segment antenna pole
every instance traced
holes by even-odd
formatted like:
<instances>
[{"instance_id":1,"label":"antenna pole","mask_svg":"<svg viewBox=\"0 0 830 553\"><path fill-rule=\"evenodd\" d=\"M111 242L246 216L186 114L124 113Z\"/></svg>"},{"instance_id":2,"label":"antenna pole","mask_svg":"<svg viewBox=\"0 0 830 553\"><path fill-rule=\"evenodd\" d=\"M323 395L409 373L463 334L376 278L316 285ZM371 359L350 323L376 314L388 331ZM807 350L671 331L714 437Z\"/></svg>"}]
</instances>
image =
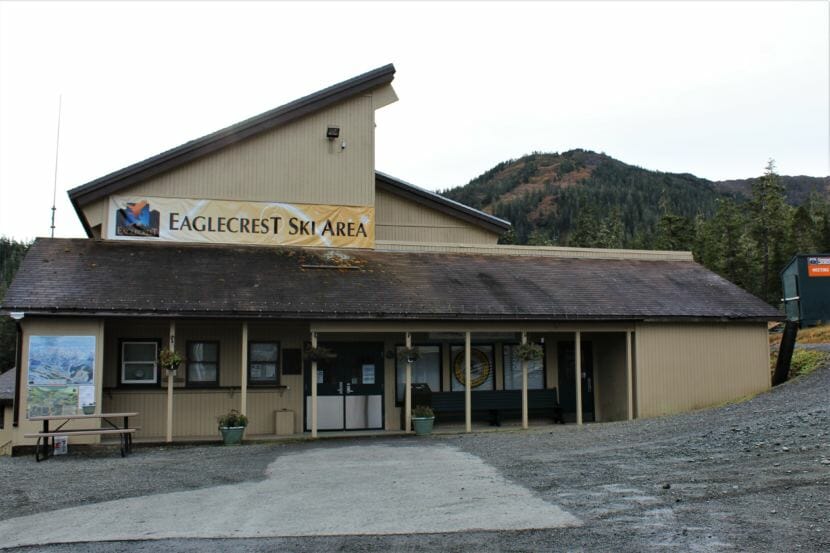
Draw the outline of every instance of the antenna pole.
<instances>
[{"instance_id":1,"label":"antenna pole","mask_svg":"<svg viewBox=\"0 0 830 553\"><path fill-rule=\"evenodd\" d=\"M62 93L59 97L59 108L58 112L57 135L56 144L55 165L53 187L53 203L51 209L51 238L54 238L55 226L56 198L58 166L58 164L60 133L61 110L62 106Z\"/></svg>"}]
</instances>

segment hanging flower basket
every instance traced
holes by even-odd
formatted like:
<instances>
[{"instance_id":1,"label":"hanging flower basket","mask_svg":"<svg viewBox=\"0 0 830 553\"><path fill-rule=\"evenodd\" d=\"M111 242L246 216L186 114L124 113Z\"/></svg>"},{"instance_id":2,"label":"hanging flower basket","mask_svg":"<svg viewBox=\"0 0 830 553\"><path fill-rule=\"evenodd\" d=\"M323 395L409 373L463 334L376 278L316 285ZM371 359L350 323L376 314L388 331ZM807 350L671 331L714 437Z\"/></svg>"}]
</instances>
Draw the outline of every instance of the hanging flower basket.
<instances>
[{"instance_id":1,"label":"hanging flower basket","mask_svg":"<svg viewBox=\"0 0 830 553\"><path fill-rule=\"evenodd\" d=\"M525 361L533 361L541 359L543 355L543 348L538 344L527 342L529 343L520 344L516 349L516 353L520 360Z\"/></svg>"},{"instance_id":2,"label":"hanging flower basket","mask_svg":"<svg viewBox=\"0 0 830 553\"><path fill-rule=\"evenodd\" d=\"M420 349L416 346L414 347L405 347L399 350L398 357L401 361L410 363L414 363L420 359Z\"/></svg>"},{"instance_id":3,"label":"hanging flower basket","mask_svg":"<svg viewBox=\"0 0 830 553\"><path fill-rule=\"evenodd\" d=\"M314 362L330 361L336 358L337 354L330 349L322 346L314 347L309 346L304 350L304 355L307 360Z\"/></svg>"},{"instance_id":4,"label":"hanging flower basket","mask_svg":"<svg viewBox=\"0 0 830 553\"><path fill-rule=\"evenodd\" d=\"M159 354L159 362L161 367L169 371L176 371L184 359L174 350L165 347Z\"/></svg>"}]
</instances>

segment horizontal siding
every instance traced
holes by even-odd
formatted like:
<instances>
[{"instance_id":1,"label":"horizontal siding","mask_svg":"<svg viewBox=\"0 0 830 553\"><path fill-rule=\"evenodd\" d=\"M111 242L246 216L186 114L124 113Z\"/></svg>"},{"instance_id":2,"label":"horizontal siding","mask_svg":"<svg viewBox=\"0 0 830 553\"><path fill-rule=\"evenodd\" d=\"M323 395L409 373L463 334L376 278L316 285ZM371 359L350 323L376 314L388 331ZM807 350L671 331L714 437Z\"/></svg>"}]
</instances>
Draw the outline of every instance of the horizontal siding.
<instances>
[{"instance_id":1,"label":"horizontal siding","mask_svg":"<svg viewBox=\"0 0 830 553\"><path fill-rule=\"evenodd\" d=\"M769 351L766 323L690 324L638 324L636 330L636 388L638 417L650 417L676 413L719 404L770 389Z\"/></svg>"},{"instance_id":2,"label":"horizontal siding","mask_svg":"<svg viewBox=\"0 0 830 553\"><path fill-rule=\"evenodd\" d=\"M440 243L495 244L500 236L473 224L405 199L389 192L378 190L375 197L376 219L376 240L383 240L413 242Z\"/></svg>"},{"instance_id":3,"label":"horizontal siding","mask_svg":"<svg viewBox=\"0 0 830 553\"><path fill-rule=\"evenodd\" d=\"M374 205L374 166L373 162L374 110L371 95L360 96L226 148L132 187L126 193L151 196L350 205ZM326 127L334 124L341 128L340 139L333 141L326 140ZM346 141L346 149L340 149L341 140Z\"/></svg>"}]
</instances>

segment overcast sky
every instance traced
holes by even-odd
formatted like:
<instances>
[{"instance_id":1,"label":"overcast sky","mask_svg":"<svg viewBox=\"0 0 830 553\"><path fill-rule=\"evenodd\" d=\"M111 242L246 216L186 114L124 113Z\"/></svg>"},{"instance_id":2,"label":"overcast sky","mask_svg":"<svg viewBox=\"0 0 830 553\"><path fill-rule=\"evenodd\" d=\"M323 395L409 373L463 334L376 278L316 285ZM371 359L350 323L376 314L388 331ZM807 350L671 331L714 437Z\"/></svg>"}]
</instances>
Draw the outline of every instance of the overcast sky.
<instances>
[{"instance_id":1,"label":"overcast sky","mask_svg":"<svg viewBox=\"0 0 830 553\"><path fill-rule=\"evenodd\" d=\"M830 13L827 1L788 2L438 3L263 2L17 3L0 3L0 234L22 239L48 235L54 173L58 96L63 94L56 236L84 236L65 191L177 145L384 64L394 63L398 73L393 84L401 101L377 111L376 168L431 190L464 184L501 161L535 151L595 150L649 169L690 173L712 179L742 178L760 175L769 156L776 159L780 174L830 175L829 59Z\"/></svg>"}]
</instances>

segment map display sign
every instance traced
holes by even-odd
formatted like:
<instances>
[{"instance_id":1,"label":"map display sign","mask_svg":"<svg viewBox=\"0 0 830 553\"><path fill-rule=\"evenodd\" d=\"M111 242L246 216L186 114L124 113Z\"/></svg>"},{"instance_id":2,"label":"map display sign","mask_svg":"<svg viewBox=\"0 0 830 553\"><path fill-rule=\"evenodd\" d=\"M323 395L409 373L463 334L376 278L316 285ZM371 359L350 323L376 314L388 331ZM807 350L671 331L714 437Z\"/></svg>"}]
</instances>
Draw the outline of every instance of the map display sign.
<instances>
[{"instance_id":1,"label":"map display sign","mask_svg":"<svg viewBox=\"0 0 830 553\"><path fill-rule=\"evenodd\" d=\"M27 417L58 415L92 414L95 410L95 358L96 340L95 336L30 336L28 356L28 390Z\"/></svg>"},{"instance_id":2,"label":"map display sign","mask_svg":"<svg viewBox=\"0 0 830 553\"><path fill-rule=\"evenodd\" d=\"M113 240L132 240L237 244L286 245L346 248L373 248L375 239L374 206L342 206L315 204L292 204L288 203L128 196L111 196L106 237Z\"/></svg>"}]
</instances>

